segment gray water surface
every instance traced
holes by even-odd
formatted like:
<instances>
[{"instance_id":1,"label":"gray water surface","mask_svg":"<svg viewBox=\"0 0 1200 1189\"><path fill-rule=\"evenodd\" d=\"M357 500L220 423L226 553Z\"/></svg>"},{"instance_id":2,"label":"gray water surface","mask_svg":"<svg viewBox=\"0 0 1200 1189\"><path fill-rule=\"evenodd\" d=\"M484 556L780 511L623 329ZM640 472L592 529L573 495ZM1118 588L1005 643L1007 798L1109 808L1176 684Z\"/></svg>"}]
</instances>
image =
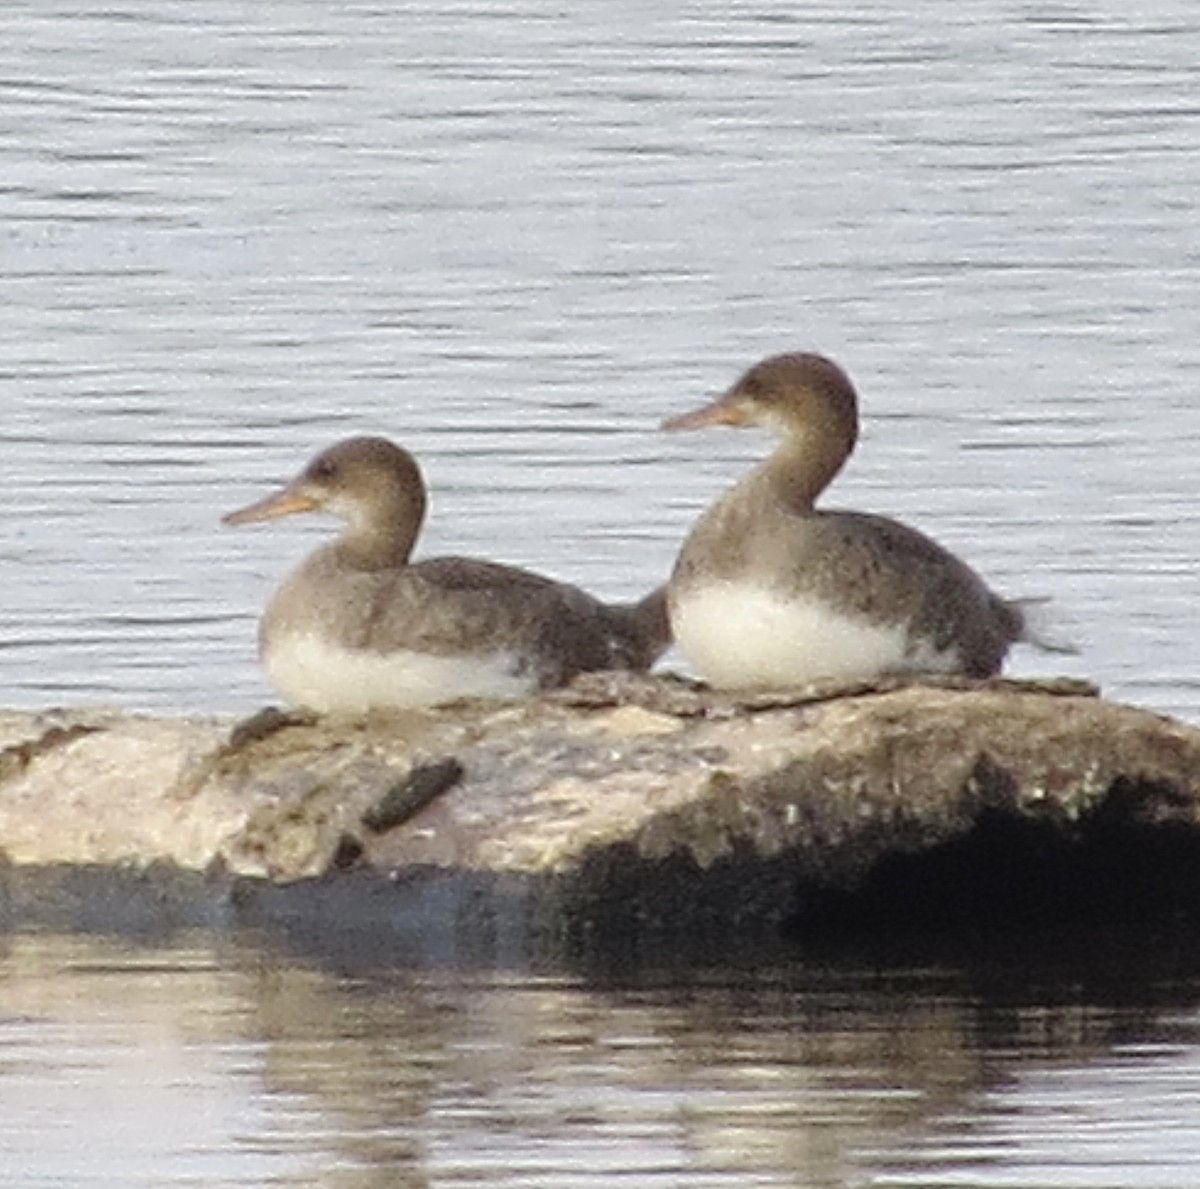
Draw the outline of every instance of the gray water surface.
<instances>
[{"instance_id":1,"label":"gray water surface","mask_svg":"<svg viewBox=\"0 0 1200 1189\"><path fill-rule=\"evenodd\" d=\"M754 1186L787 1189L1062 1186L1116 1189L1193 1185L1200 1162L1200 1014L1194 978L1159 984L1154 1002L1131 1003L1121 978L1054 986L1011 969L1003 978L943 970L842 968L699 972L673 983L374 969L345 972L282 952L252 937L214 942L198 935L152 946L72 938L16 936L6 948L0 991L0 1150L7 1186L217 1187L243 1185L335 1187L399 1186L600 1187Z\"/></svg>"},{"instance_id":2,"label":"gray water surface","mask_svg":"<svg viewBox=\"0 0 1200 1189\"><path fill-rule=\"evenodd\" d=\"M276 581L331 525L222 530L218 516L291 474L314 450L350 432L387 432L419 453L435 495L423 550L483 555L539 568L617 598L661 581L696 513L768 448L766 439L724 432L666 439L657 423L722 387L759 356L790 348L822 349L845 363L861 389L866 427L862 448L829 500L907 518L962 553L1007 594L1051 597L1058 624L1085 647L1079 660L1021 655L1016 672L1089 674L1117 698L1200 717L1200 634L1194 630L1198 341L1200 13L1192 3L753 5L500 4L380 5L313 0L95 5L14 0L0 12L0 373L5 480L0 487L0 674L8 703L106 702L161 711L250 709L271 697L254 662L254 619Z\"/></svg>"}]
</instances>

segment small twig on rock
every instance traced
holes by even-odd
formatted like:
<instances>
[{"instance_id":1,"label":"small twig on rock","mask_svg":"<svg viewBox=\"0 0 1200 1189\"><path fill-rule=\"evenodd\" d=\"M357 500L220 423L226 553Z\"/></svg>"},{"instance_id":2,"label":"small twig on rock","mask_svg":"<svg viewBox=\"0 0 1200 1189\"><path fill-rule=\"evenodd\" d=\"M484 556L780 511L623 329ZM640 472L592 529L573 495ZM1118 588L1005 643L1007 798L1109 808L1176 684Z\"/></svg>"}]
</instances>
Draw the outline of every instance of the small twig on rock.
<instances>
[{"instance_id":1,"label":"small twig on rock","mask_svg":"<svg viewBox=\"0 0 1200 1189\"><path fill-rule=\"evenodd\" d=\"M377 802L363 813L360 820L364 828L375 834L385 833L406 822L438 797L458 783L464 773L463 765L454 756L439 761L415 765L405 778L386 792Z\"/></svg>"}]
</instances>

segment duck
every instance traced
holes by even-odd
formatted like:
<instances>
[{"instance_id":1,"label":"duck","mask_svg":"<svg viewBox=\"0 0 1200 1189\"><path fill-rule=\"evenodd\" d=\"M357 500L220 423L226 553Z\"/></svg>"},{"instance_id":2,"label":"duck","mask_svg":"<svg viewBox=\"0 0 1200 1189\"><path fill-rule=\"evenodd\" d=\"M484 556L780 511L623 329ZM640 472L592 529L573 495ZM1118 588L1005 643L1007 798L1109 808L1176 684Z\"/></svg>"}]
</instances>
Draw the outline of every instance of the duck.
<instances>
[{"instance_id":1,"label":"duck","mask_svg":"<svg viewBox=\"0 0 1200 1189\"><path fill-rule=\"evenodd\" d=\"M362 716L372 711L432 707L470 699L516 700L567 684L577 674L601 669L646 671L669 645L665 589L660 587L633 605L608 605L575 586L514 566L465 557L411 560L429 503L423 475L412 453L383 436L357 436L323 449L282 489L222 517L225 525L238 526L309 512L326 512L344 522L340 535L308 556L280 585L259 620L259 655L269 680L286 701L319 715Z\"/></svg>"},{"instance_id":2,"label":"duck","mask_svg":"<svg viewBox=\"0 0 1200 1189\"><path fill-rule=\"evenodd\" d=\"M853 682L903 674L949 674L981 679L998 675L1012 644L1023 641L1054 647L1035 633L1023 602L1002 598L965 562L920 531L885 515L820 507L816 504L851 455L859 435L858 396L848 375L835 361L818 353L794 352L771 356L753 365L716 401L663 422L669 432L720 426L769 428L783 439L769 456L701 515L680 548L667 588L668 618L678 649L710 686L728 690L782 689L822 680Z\"/></svg>"}]
</instances>

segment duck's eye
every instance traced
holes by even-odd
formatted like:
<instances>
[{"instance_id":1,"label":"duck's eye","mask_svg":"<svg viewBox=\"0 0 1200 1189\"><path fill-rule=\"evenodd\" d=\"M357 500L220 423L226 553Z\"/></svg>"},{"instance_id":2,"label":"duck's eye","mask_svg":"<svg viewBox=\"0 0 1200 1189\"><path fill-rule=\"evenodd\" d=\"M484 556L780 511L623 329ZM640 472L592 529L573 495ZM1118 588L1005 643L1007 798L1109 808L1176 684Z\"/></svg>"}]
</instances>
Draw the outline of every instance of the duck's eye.
<instances>
[{"instance_id":1,"label":"duck's eye","mask_svg":"<svg viewBox=\"0 0 1200 1189\"><path fill-rule=\"evenodd\" d=\"M337 465L332 460L326 459L319 459L313 463L311 470L312 477L318 480L327 480L333 478L337 471Z\"/></svg>"}]
</instances>

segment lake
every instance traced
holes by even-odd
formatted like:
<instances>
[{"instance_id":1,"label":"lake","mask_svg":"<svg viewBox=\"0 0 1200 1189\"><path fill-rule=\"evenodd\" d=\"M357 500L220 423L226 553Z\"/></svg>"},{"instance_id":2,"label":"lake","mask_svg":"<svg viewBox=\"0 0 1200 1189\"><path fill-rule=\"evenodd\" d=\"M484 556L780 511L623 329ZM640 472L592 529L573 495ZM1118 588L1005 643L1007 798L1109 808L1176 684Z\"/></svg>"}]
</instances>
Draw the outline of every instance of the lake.
<instances>
[{"instance_id":1,"label":"lake","mask_svg":"<svg viewBox=\"0 0 1200 1189\"><path fill-rule=\"evenodd\" d=\"M116 7L13 2L1 18L0 270L9 324L0 346L7 480L0 491L5 596L0 651L10 703L103 702L159 711L249 709L270 697L254 660L253 621L275 582L330 526L223 530L218 516L288 476L319 447L352 432L386 432L419 454L435 497L423 551L485 555L542 569L614 598L638 593L665 577L686 527L768 444L751 434L661 435L659 421L722 388L755 358L787 348L817 348L841 360L862 390L865 440L831 500L902 516L957 549L1006 593L1049 598L1082 657L1017 657L1016 671L1086 673L1114 696L1193 718L1200 716L1200 639L1193 630L1197 514L1193 487L1200 347L1195 331L1199 22L1189 4L956 6L671 5L656 16L609 4L403 7L294 0L256 6L215 2Z\"/></svg>"},{"instance_id":2,"label":"lake","mask_svg":"<svg viewBox=\"0 0 1200 1189\"><path fill-rule=\"evenodd\" d=\"M101 703L157 712L246 712L272 699L254 658L254 620L278 578L331 529L301 522L233 532L219 518L289 476L317 449L349 433L385 432L418 454L434 496L423 548L525 564L621 599L661 582L696 514L769 448L757 434L661 435L658 423L721 389L763 354L818 349L843 362L861 390L865 435L829 502L898 515L956 549L1006 594L1039 597L1082 651L1073 659L1019 651L1012 672L1093 677L1110 696L1200 722L1200 635L1196 631L1200 228L1200 10L1186 0L829 4L437 3L193 0L97 5L10 0L0 14L0 285L3 289L0 671L7 706ZM0 981L0 1150L13 1185L1121 1185L1185 1185L1200 1167L1197 989L1192 976L1130 969L1116 998L1067 974L1000 994L964 968L788 966L738 975L681 970L648 986L609 987L573 973L419 972L386 962L358 976L267 939L201 935L155 941L10 934Z\"/></svg>"},{"instance_id":3,"label":"lake","mask_svg":"<svg viewBox=\"0 0 1200 1189\"><path fill-rule=\"evenodd\" d=\"M0 1022L0 1147L7 1186L206 1186L738 1186L821 1187L1183 1186L1194 1183L1200 1160L1200 1017L1195 973L1151 980L1118 961L1069 980L1037 964L874 968L865 963L794 963L784 968L558 975L413 969L385 962L335 963L257 936L180 936L156 941L17 935L5 945Z\"/></svg>"}]
</instances>

